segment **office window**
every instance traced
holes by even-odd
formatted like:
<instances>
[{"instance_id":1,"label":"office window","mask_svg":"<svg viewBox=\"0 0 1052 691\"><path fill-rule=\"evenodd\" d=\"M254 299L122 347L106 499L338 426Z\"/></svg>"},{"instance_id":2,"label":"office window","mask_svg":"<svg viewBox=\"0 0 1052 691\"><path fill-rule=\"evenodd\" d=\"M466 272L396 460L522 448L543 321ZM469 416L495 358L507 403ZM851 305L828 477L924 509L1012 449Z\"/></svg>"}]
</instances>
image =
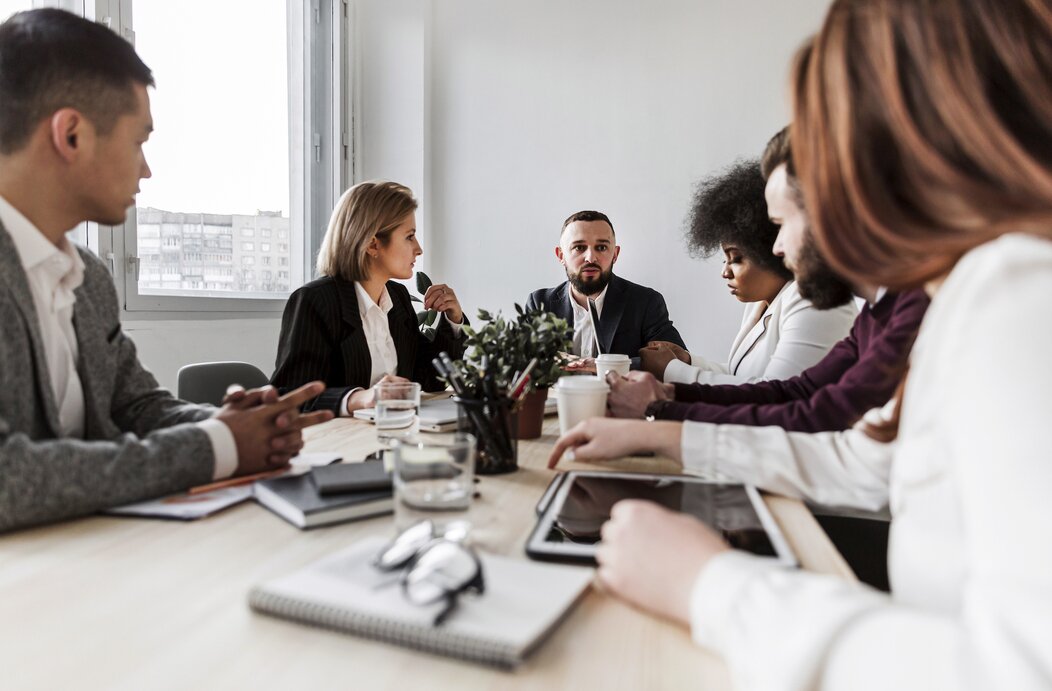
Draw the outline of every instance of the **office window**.
<instances>
[{"instance_id":1,"label":"office window","mask_svg":"<svg viewBox=\"0 0 1052 691\"><path fill-rule=\"evenodd\" d=\"M97 18L133 40L137 51L154 72L158 87L149 92L156 130L144 149L154 177L143 181L136 205L123 230L123 250L128 262L118 265L118 286L123 285L126 310L235 311L280 311L289 291L311 278L311 257L319 244L322 230L335 198L350 179L348 135L345 3L335 0L290 0L262 3L257 0L225 0L215 3L160 2L156 0L124 0L106 3L106 16ZM282 286L266 285L261 289L250 281L184 280L178 287L158 279L164 266L185 260L177 251L192 234L199 238L192 250L208 249L193 270L216 276L223 266L251 264L241 253L256 251L256 238L270 238L275 233L283 240L281 254L290 275ZM168 229L159 236L160 262L144 259L150 225Z\"/></svg>"},{"instance_id":2,"label":"office window","mask_svg":"<svg viewBox=\"0 0 1052 691\"><path fill-rule=\"evenodd\" d=\"M265 242L261 242L263 243L260 243L260 251L263 252L269 252L271 248L271 247L270 243Z\"/></svg>"}]
</instances>

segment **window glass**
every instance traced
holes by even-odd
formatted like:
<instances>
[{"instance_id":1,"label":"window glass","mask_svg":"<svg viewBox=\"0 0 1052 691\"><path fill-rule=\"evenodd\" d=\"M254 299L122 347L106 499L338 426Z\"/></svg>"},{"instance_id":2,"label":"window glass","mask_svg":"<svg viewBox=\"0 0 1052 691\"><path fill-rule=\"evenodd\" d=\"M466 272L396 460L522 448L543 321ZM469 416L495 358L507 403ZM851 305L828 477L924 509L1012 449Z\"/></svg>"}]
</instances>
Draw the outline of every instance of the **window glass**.
<instances>
[{"instance_id":1,"label":"window glass","mask_svg":"<svg viewBox=\"0 0 1052 691\"><path fill-rule=\"evenodd\" d=\"M281 298L290 292L289 280L259 284L245 267L254 265L255 237L269 237L272 232L300 244L303 232L290 224L290 146L286 2L277 0L183 0L179 2L137 2L134 6L135 48L157 77L157 88L150 91L155 130L145 149L154 177L142 181L136 211L139 266L138 290L141 295ZM265 252L288 266L289 241Z\"/></svg>"}]
</instances>

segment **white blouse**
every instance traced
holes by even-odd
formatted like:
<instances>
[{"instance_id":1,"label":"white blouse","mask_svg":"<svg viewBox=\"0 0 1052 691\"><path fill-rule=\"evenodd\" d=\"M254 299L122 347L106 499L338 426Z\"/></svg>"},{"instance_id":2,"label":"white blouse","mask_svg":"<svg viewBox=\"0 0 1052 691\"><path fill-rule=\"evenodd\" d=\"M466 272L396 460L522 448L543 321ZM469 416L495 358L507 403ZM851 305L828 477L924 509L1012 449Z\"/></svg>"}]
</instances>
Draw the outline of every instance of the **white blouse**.
<instances>
[{"instance_id":1,"label":"white blouse","mask_svg":"<svg viewBox=\"0 0 1052 691\"><path fill-rule=\"evenodd\" d=\"M986 688L1031 689L1052 687L1052 377L1052 321L1046 305L1052 292L1052 241L1012 234L973 250L958 263L931 303L912 353L898 440L892 444L876 443L859 429L821 434L788 433L779 428L684 423L683 450L687 471L724 474L777 492L825 503L873 509L888 505L892 518L889 552L891 596L834 577L780 568L768 560L735 551L718 555L697 575L689 612L695 641L724 655L737 683L744 688L931 689Z\"/></svg>"},{"instance_id":2,"label":"white blouse","mask_svg":"<svg viewBox=\"0 0 1052 691\"><path fill-rule=\"evenodd\" d=\"M667 366L663 378L664 382L720 384L738 384L770 379L787 379L818 363L827 354L834 344L848 335L858 312L854 302L829 310L819 310L808 300L801 296L795 281L788 281L766 308L763 303L751 303L746 306L740 330L733 343L727 362L716 362L692 353L690 366L675 358Z\"/></svg>"}]
</instances>

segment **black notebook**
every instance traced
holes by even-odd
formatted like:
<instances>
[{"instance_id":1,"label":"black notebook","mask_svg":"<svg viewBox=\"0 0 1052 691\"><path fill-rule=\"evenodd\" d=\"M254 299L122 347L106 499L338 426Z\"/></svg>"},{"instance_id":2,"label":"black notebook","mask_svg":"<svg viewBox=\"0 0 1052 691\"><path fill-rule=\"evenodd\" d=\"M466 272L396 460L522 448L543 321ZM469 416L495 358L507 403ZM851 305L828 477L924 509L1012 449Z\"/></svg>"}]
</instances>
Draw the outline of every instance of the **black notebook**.
<instances>
[{"instance_id":1,"label":"black notebook","mask_svg":"<svg viewBox=\"0 0 1052 691\"><path fill-rule=\"evenodd\" d=\"M327 496L320 495L309 473L258 481L254 486L254 496L256 501L299 528L309 528L391 513L394 507L392 489L388 489Z\"/></svg>"}]
</instances>

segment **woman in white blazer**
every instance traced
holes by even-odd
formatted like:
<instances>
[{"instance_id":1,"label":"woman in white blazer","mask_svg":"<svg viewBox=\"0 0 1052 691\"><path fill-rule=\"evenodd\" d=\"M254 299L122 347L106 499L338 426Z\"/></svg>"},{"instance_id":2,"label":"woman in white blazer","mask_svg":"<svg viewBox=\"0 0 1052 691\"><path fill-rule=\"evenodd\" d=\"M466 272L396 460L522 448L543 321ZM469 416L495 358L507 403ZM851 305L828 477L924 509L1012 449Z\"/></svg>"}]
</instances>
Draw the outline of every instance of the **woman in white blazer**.
<instances>
[{"instance_id":1,"label":"woman in white blazer","mask_svg":"<svg viewBox=\"0 0 1052 691\"><path fill-rule=\"evenodd\" d=\"M742 322L726 360L715 360L690 353L671 343L656 342L641 350L641 367L665 382L725 384L737 384L769 379L789 379L820 361L835 343L847 336L858 312L845 283L837 294L836 305L822 311L801 295L790 271L772 249L779 227L772 221L800 211L787 188L765 185L766 173L785 161L788 149L776 135L765 154L763 171L757 160L739 162L700 183L692 207L688 238L693 253L709 256L721 250L724 255L723 274L731 294L746 305ZM774 150L783 148L785 153L773 155Z\"/></svg>"},{"instance_id":2,"label":"woman in white blazer","mask_svg":"<svg viewBox=\"0 0 1052 691\"><path fill-rule=\"evenodd\" d=\"M890 596L832 577L785 569L734 550L702 523L643 502L618 503L603 530L599 575L609 589L638 605L690 625L694 640L723 656L740 687L769 689L1052 688L1052 424L1052 320L1030 318L1021 332L1020 315L1044 315L1052 288L1052 71L1052 13L1048 4L1023 0L835 0L820 34L799 55L795 71L794 159L817 239L834 267L857 281L899 290L923 285L932 297L898 399L847 432L807 434L725 425L591 420L567 434L555 450L577 445L576 459L622 456L627 451L655 449L679 458L692 472L719 472L780 492L831 504L891 510ZM1011 374L988 367L990 362L1011 363Z\"/></svg>"}]
</instances>

